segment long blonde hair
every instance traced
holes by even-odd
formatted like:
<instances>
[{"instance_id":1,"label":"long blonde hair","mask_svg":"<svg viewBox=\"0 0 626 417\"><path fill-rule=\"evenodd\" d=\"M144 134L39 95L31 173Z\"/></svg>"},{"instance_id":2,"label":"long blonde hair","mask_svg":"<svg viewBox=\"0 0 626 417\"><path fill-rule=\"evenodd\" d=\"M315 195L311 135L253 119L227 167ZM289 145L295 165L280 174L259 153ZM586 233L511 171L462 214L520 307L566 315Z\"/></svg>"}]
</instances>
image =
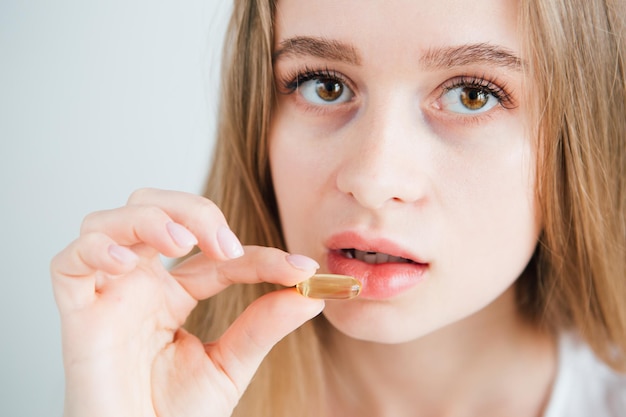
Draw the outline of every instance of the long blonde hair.
<instances>
[{"instance_id":1,"label":"long blonde hair","mask_svg":"<svg viewBox=\"0 0 626 417\"><path fill-rule=\"evenodd\" d=\"M518 298L524 311L555 329L574 328L583 336L599 357L617 369L626 370L626 38L626 3L622 0L568 1L536 0L522 3L522 25L526 37L525 56L529 63L529 76L535 87L530 93L540 99L534 116L539 131L537 194L543 221L543 230L536 256L536 275L531 282L518 282Z\"/></svg>"},{"instance_id":2,"label":"long blonde hair","mask_svg":"<svg viewBox=\"0 0 626 417\"><path fill-rule=\"evenodd\" d=\"M538 172L536 186L543 229L534 259L529 266L537 271L516 283L520 310L538 324L558 330L575 329L582 335L600 358L616 369L626 369L626 8L624 0L530 0L520 2L524 62L533 89L527 93L537 106L532 122L538 133ZM285 248L269 170L267 135L275 94L272 65L274 0L236 0L225 46L218 139L205 195L220 206L234 231L244 243ZM318 317L285 338L267 357L235 411L235 416L319 416L321 411L313 407L320 404L324 318ZM215 340L250 302L267 292L275 289L273 285L262 284L254 286L234 286L214 297L200 303L189 319L187 327L203 340Z\"/></svg>"}]
</instances>

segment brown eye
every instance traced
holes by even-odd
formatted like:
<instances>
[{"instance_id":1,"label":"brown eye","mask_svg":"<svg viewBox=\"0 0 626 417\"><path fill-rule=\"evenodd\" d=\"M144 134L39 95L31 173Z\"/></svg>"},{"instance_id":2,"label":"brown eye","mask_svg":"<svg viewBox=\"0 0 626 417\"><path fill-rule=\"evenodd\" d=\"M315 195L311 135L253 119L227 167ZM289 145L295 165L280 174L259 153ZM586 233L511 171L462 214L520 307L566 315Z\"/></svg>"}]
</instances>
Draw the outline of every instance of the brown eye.
<instances>
[{"instance_id":1,"label":"brown eye","mask_svg":"<svg viewBox=\"0 0 626 417\"><path fill-rule=\"evenodd\" d=\"M340 98L343 93L344 89L344 85L336 80L330 79L317 79L315 85L316 93L321 99L327 102L331 102L335 101Z\"/></svg>"},{"instance_id":2,"label":"brown eye","mask_svg":"<svg viewBox=\"0 0 626 417\"><path fill-rule=\"evenodd\" d=\"M350 101L354 96L352 90L340 79L336 77L322 76L314 76L306 80L301 82L296 86L299 93L305 100L314 105L323 106L336 105Z\"/></svg>"},{"instance_id":3,"label":"brown eye","mask_svg":"<svg viewBox=\"0 0 626 417\"><path fill-rule=\"evenodd\" d=\"M497 95L489 88L480 86L468 85L460 85L450 88L446 88L446 90L439 100L442 109L454 113L471 115L484 113L490 110L501 102Z\"/></svg>"},{"instance_id":4,"label":"brown eye","mask_svg":"<svg viewBox=\"0 0 626 417\"><path fill-rule=\"evenodd\" d=\"M460 95L460 100L463 106L470 110L478 110L484 107L488 103L490 94L481 89L465 87L461 90Z\"/></svg>"}]
</instances>

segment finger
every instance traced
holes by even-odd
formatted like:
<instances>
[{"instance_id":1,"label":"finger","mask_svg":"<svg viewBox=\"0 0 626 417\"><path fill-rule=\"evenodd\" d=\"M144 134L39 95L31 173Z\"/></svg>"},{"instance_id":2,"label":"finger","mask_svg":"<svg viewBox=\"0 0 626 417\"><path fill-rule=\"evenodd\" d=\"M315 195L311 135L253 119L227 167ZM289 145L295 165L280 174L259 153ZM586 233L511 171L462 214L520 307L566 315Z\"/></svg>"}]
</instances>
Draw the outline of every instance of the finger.
<instances>
[{"instance_id":1,"label":"finger","mask_svg":"<svg viewBox=\"0 0 626 417\"><path fill-rule=\"evenodd\" d=\"M224 260L238 257L243 255L243 248L235 234L231 231L221 210L209 199L196 195L184 192L146 188L134 192L129 199L128 206L139 205L158 206L168 214L172 219L188 228L198 239L198 245L201 250L212 258Z\"/></svg>"},{"instance_id":2,"label":"finger","mask_svg":"<svg viewBox=\"0 0 626 417\"><path fill-rule=\"evenodd\" d=\"M321 300L315 300L302 297L294 290L288 289L270 293L256 300L242 313L216 343L207 345L207 354L235 385L241 395L263 359L274 345L289 333L322 311L325 303Z\"/></svg>"},{"instance_id":3,"label":"finger","mask_svg":"<svg viewBox=\"0 0 626 417\"><path fill-rule=\"evenodd\" d=\"M121 245L128 246L144 243L158 252L169 257L180 257L186 255L197 242L196 237L183 226L175 222L161 209L155 206L124 206L124 207L96 212L86 216L81 227L81 234L96 233L105 233Z\"/></svg>"},{"instance_id":4,"label":"finger","mask_svg":"<svg viewBox=\"0 0 626 417\"><path fill-rule=\"evenodd\" d=\"M119 275L131 271L136 265L138 261L138 256L128 248L120 246L108 236L102 233L88 233L81 236L69 245L52 259L50 268L55 296L60 307L65 306L82 306L92 301L95 297L96 281L96 275L98 271L112 275Z\"/></svg>"},{"instance_id":5,"label":"finger","mask_svg":"<svg viewBox=\"0 0 626 417\"><path fill-rule=\"evenodd\" d=\"M312 259L301 255L291 254L278 249L256 246L246 246L244 256L226 262L211 260L201 253L194 256L172 269L171 274L186 290L193 297L199 300L208 298L222 291L231 284L240 283L250 284L264 282L273 283L288 286L292 286L308 278L314 274L319 265Z\"/></svg>"}]
</instances>

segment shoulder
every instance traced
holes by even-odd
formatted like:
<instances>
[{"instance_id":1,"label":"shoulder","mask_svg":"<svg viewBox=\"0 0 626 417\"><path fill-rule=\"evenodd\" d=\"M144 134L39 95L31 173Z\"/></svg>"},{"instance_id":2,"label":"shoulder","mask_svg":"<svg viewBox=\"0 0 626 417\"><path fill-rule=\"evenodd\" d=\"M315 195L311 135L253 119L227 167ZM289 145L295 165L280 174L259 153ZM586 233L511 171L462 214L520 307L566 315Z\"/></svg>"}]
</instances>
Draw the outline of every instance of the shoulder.
<instances>
[{"instance_id":1,"label":"shoulder","mask_svg":"<svg viewBox=\"0 0 626 417\"><path fill-rule=\"evenodd\" d=\"M559 355L557 375L545 417L581 417L585 416L604 417L613 417L626 416L626 374L617 373L597 358L589 347L577 337L568 333L561 335L559 342Z\"/></svg>"}]
</instances>

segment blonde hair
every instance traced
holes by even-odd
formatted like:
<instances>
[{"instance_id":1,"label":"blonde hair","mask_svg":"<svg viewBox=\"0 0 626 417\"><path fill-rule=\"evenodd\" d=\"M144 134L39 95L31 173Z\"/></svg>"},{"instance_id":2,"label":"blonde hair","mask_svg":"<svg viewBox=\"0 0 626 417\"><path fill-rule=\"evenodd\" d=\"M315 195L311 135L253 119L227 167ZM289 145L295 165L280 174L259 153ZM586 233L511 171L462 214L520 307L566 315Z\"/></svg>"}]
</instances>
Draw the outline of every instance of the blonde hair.
<instances>
[{"instance_id":1,"label":"blonde hair","mask_svg":"<svg viewBox=\"0 0 626 417\"><path fill-rule=\"evenodd\" d=\"M599 357L616 369L626 370L626 193L626 9L624 1L567 1L537 0L522 3L522 26L526 36L525 54L529 64L528 72L535 88L530 93L541 99L534 115L539 131L537 194L543 221L543 230L536 256L536 273L532 280L518 282L518 298L524 311L555 329L574 328L581 334Z\"/></svg>"},{"instance_id":2,"label":"blonde hair","mask_svg":"<svg viewBox=\"0 0 626 417\"><path fill-rule=\"evenodd\" d=\"M626 54L625 4L624 0L536 0L520 2L522 35L524 40L523 57L532 87L528 97L538 105L532 121L538 132L538 152L537 197L544 230L530 266L537 271L517 281L519 309L537 324L558 330L576 329L600 357L616 369L626 369ZM205 195L220 206L234 231L244 243L285 248L269 170L267 135L275 94L272 67L274 0L240 0L235 2L225 47L220 115L214 159ZM288 336L275 347L264 362L235 411L234 416L317 416L321 413L314 406L323 403L321 386L324 355L323 329L327 322L320 316ZM275 288L267 283L253 286L233 286L217 296L199 303L186 326L203 340L215 340L250 302Z\"/></svg>"}]
</instances>

